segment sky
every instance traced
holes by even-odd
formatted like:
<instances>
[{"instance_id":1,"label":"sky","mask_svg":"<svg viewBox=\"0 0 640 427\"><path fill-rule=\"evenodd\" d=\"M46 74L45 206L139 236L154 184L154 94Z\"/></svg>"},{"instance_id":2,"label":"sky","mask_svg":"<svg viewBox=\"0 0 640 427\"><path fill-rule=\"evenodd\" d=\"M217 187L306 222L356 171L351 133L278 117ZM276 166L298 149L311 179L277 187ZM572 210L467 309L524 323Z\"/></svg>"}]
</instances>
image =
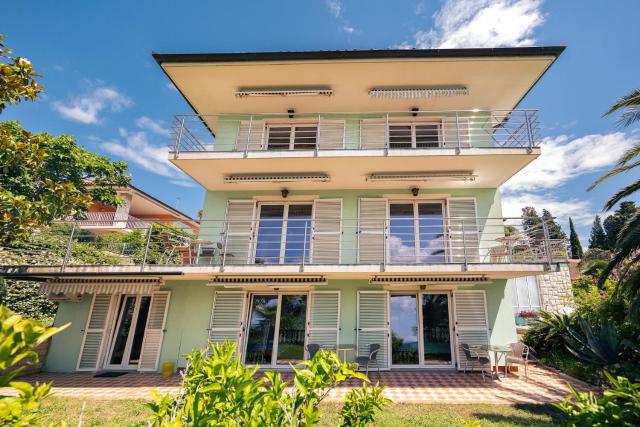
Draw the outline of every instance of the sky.
<instances>
[{"instance_id":1,"label":"sky","mask_svg":"<svg viewBox=\"0 0 640 427\"><path fill-rule=\"evenodd\" d=\"M594 215L601 214L604 202L615 190L637 178L637 171L610 180L588 193L586 187L615 164L621 154L640 138L640 126L620 129L614 118L601 115L621 96L640 85L638 48L640 3L636 0L599 1L593 0L402 0L208 1L114 0L106 2L36 0L28 2L9 2L3 6L2 32L7 46L33 62L46 92L39 100L9 107L0 115L0 120L20 120L27 130L72 135L86 148L129 163L133 184L194 217L203 204L204 190L167 161L168 130L173 115L192 113L151 57L151 51L166 53L406 48L444 48L564 45L568 48L519 107L539 109L543 140L542 156L502 187L504 216L519 216L525 204L552 211L568 232L568 218L572 216L584 245L587 241Z\"/></svg>"}]
</instances>

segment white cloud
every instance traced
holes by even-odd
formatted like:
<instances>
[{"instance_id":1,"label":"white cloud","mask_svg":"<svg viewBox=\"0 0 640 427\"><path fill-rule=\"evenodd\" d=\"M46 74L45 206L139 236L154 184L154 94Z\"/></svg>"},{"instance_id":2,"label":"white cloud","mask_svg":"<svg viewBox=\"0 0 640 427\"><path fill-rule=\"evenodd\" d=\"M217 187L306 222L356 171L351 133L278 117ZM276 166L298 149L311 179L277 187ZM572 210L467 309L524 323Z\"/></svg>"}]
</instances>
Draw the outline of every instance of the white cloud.
<instances>
[{"instance_id":1,"label":"white cloud","mask_svg":"<svg viewBox=\"0 0 640 427\"><path fill-rule=\"evenodd\" d=\"M340 1L338 0L326 0L326 4L328 8L330 13L334 15L336 18L340 17L340 16L342 12L342 5Z\"/></svg>"},{"instance_id":2,"label":"white cloud","mask_svg":"<svg viewBox=\"0 0 640 427\"><path fill-rule=\"evenodd\" d=\"M348 26L344 25L342 29L343 29L344 32L351 34L355 32L356 31L355 28Z\"/></svg>"},{"instance_id":3,"label":"white cloud","mask_svg":"<svg viewBox=\"0 0 640 427\"><path fill-rule=\"evenodd\" d=\"M559 186L578 176L600 170L617 162L621 155L635 143L639 141L640 137L628 136L622 131L608 134L594 134L572 139L565 135L544 139L541 145L542 153L540 157L527 166L503 185L502 189L508 192L525 191L537 191Z\"/></svg>"},{"instance_id":4,"label":"white cloud","mask_svg":"<svg viewBox=\"0 0 640 427\"><path fill-rule=\"evenodd\" d=\"M516 46L529 46L535 43L534 32L544 21L544 16L541 10L542 0L445 0L443 6L434 16L434 25L432 29L425 31L418 31L414 36L414 41L401 43L398 47L403 48L415 47L420 48L458 48Z\"/></svg>"},{"instance_id":5,"label":"white cloud","mask_svg":"<svg viewBox=\"0 0 640 427\"><path fill-rule=\"evenodd\" d=\"M577 226L586 226L592 223L595 215L593 207L589 201L573 198L566 200L560 200L556 197L550 194L519 193L521 194L503 196L502 201L502 206L503 216L509 218L522 217L522 207L533 206L541 216L542 209L547 209L552 215L556 216L562 225L568 230L568 219L570 216Z\"/></svg>"},{"instance_id":6,"label":"white cloud","mask_svg":"<svg viewBox=\"0 0 640 427\"><path fill-rule=\"evenodd\" d=\"M137 165L150 172L169 178L171 182L177 185L185 187L193 187L195 184L182 172L169 162L167 148L164 146L158 146L151 143L145 131L140 131L130 132L122 128L119 130L122 141L117 139L107 140L106 141L98 138L91 138L96 142L106 151L115 156Z\"/></svg>"},{"instance_id":7,"label":"white cloud","mask_svg":"<svg viewBox=\"0 0 640 427\"><path fill-rule=\"evenodd\" d=\"M164 136L169 136L169 129L165 127L166 123L163 120L157 121L145 116L142 116L135 121L136 125L143 130L147 130L156 134Z\"/></svg>"},{"instance_id":8,"label":"white cloud","mask_svg":"<svg viewBox=\"0 0 640 427\"><path fill-rule=\"evenodd\" d=\"M414 10L414 13L417 15L421 15L424 13L425 9L425 4L423 0L418 2Z\"/></svg>"},{"instance_id":9,"label":"white cloud","mask_svg":"<svg viewBox=\"0 0 640 427\"><path fill-rule=\"evenodd\" d=\"M57 101L52 104L53 108L63 117L72 120L87 124L95 124L100 123L101 119L100 114L106 110L116 112L131 106L133 102L129 97L113 88L102 86L93 88L84 94L70 98L67 102L63 102Z\"/></svg>"}]
</instances>

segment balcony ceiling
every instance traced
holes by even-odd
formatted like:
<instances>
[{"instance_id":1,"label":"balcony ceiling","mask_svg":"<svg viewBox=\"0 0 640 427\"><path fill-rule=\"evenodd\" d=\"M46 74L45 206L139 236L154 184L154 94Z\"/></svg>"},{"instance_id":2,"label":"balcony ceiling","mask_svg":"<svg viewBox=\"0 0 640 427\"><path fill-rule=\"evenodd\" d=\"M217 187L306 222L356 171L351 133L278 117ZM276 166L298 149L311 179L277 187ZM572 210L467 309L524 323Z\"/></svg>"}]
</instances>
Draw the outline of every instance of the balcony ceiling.
<instances>
[{"instance_id":1,"label":"balcony ceiling","mask_svg":"<svg viewBox=\"0 0 640 427\"><path fill-rule=\"evenodd\" d=\"M540 148L534 148L530 154L527 149L474 148L465 150L457 156L454 149L402 150L391 150L386 157L383 150L350 150L320 151L317 156L311 151L265 152L249 152L246 158L242 152L216 152L198 153L183 152L172 162L208 190L221 190L226 191L288 188L293 189L394 189L406 187L433 188L497 188L540 155ZM471 171L478 177L474 182L446 181L366 181L370 173L447 172L452 171ZM224 183L224 176L231 174L298 174L303 173L327 173L331 180L327 182L289 182L281 183L259 182Z\"/></svg>"},{"instance_id":2,"label":"balcony ceiling","mask_svg":"<svg viewBox=\"0 0 640 427\"><path fill-rule=\"evenodd\" d=\"M463 57L459 51L454 55L406 55L409 57L367 58L357 54L355 60L346 55L338 59L251 60L236 54L229 54L227 59L216 58L207 61L208 55L156 55L157 61L198 114L280 112L294 109L298 112L402 111L417 107L422 110L513 109L535 84L557 57L557 53L544 50L501 56L498 48L493 55ZM369 98L369 89L383 87L406 88L433 86L466 86L469 95L436 97L427 99L409 99ZM294 96L236 97L234 92L246 87L259 88L327 87L333 91L332 96Z\"/></svg>"}]
</instances>

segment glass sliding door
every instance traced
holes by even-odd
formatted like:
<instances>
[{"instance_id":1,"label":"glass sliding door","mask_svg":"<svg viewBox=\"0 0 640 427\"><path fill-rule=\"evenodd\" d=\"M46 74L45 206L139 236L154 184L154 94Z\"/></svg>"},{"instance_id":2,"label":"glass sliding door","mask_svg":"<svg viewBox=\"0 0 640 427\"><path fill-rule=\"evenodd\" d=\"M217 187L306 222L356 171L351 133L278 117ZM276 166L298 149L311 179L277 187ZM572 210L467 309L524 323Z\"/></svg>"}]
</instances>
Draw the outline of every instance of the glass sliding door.
<instances>
[{"instance_id":1,"label":"glass sliding door","mask_svg":"<svg viewBox=\"0 0 640 427\"><path fill-rule=\"evenodd\" d=\"M266 366L297 364L305 358L305 346L307 314L307 293L303 294L253 294L251 300L248 331L245 346L245 363Z\"/></svg>"},{"instance_id":2,"label":"glass sliding door","mask_svg":"<svg viewBox=\"0 0 640 427\"><path fill-rule=\"evenodd\" d=\"M429 202L391 202L389 206L389 217L388 262L402 264L427 263L442 263L446 261L446 255L444 217L444 204L439 201Z\"/></svg>"},{"instance_id":3,"label":"glass sliding door","mask_svg":"<svg viewBox=\"0 0 640 427\"><path fill-rule=\"evenodd\" d=\"M422 202L417 204L418 231L419 249L419 261L423 263L442 263L446 261L444 220L443 209L443 203L439 202Z\"/></svg>"},{"instance_id":4,"label":"glass sliding door","mask_svg":"<svg viewBox=\"0 0 640 427\"><path fill-rule=\"evenodd\" d=\"M254 259L256 264L274 264L291 263L298 264L308 260L311 236L312 203L285 203L283 204L261 204L258 217L257 234Z\"/></svg>"},{"instance_id":5,"label":"glass sliding door","mask_svg":"<svg viewBox=\"0 0 640 427\"><path fill-rule=\"evenodd\" d=\"M305 331L307 307L307 295L281 295L281 302L278 339L278 344L276 364L283 365L296 364L304 360L305 354L304 343L305 345Z\"/></svg>"},{"instance_id":6,"label":"glass sliding door","mask_svg":"<svg viewBox=\"0 0 640 427\"><path fill-rule=\"evenodd\" d=\"M417 294L402 295L390 294L391 340L391 361L392 365L418 365L420 360L419 355L418 314Z\"/></svg>"},{"instance_id":7,"label":"glass sliding door","mask_svg":"<svg viewBox=\"0 0 640 427\"><path fill-rule=\"evenodd\" d=\"M450 313L449 295L445 293L421 293L422 330L423 350L423 365L443 365L448 366L452 364L451 334Z\"/></svg>"},{"instance_id":8,"label":"glass sliding door","mask_svg":"<svg viewBox=\"0 0 640 427\"><path fill-rule=\"evenodd\" d=\"M105 367L109 369L134 369L138 366L144 336L151 298L150 296L132 295L122 295L119 302L114 332L111 338L108 356Z\"/></svg>"},{"instance_id":9,"label":"glass sliding door","mask_svg":"<svg viewBox=\"0 0 640 427\"><path fill-rule=\"evenodd\" d=\"M411 264L416 262L416 238L414 214L414 203L392 203L389 207L389 246L388 250L390 263L407 264Z\"/></svg>"}]
</instances>

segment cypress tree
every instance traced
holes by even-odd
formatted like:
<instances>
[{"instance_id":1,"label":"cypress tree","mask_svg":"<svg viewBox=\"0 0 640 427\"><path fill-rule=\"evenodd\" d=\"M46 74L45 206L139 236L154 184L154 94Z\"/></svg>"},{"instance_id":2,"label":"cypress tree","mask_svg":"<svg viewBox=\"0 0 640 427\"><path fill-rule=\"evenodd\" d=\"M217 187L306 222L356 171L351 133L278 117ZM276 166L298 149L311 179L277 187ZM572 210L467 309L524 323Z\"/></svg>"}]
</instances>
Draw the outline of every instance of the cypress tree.
<instances>
[{"instance_id":1,"label":"cypress tree","mask_svg":"<svg viewBox=\"0 0 640 427\"><path fill-rule=\"evenodd\" d=\"M571 259L583 259L583 249L580 241L571 218L569 218L570 237Z\"/></svg>"},{"instance_id":2,"label":"cypress tree","mask_svg":"<svg viewBox=\"0 0 640 427\"><path fill-rule=\"evenodd\" d=\"M563 230L561 226L556 221L552 214L548 210L544 209L542 211L542 219L546 224L549 236L549 239L553 239L558 240L567 238L566 234Z\"/></svg>"},{"instance_id":3,"label":"cypress tree","mask_svg":"<svg viewBox=\"0 0 640 427\"><path fill-rule=\"evenodd\" d=\"M591 230L589 244L589 249L603 249L605 250L610 249L607 244L607 240L605 232L602 226L600 217L597 214L596 216Z\"/></svg>"}]
</instances>

